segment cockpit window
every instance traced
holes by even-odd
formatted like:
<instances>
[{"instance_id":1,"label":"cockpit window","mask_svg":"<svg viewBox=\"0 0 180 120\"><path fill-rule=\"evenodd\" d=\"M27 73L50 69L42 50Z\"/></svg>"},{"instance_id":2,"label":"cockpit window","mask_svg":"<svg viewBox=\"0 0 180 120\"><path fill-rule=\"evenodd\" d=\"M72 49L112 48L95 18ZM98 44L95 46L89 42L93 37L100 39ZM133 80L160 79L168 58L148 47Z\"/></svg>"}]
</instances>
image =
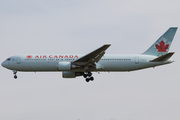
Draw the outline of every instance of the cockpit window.
<instances>
[{"instance_id":1,"label":"cockpit window","mask_svg":"<svg viewBox=\"0 0 180 120\"><path fill-rule=\"evenodd\" d=\"M10 61L10 58L8 58L7 61Z\"/></svg>"}]
</instances>

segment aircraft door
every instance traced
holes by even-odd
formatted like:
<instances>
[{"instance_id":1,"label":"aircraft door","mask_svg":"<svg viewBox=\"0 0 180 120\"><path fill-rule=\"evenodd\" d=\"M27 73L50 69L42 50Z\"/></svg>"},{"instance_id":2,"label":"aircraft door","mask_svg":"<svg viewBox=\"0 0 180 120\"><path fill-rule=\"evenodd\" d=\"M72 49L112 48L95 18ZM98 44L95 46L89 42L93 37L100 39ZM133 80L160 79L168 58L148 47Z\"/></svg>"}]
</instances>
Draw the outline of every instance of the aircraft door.
<instances>
[{"instance_id":1,"label":"aircraft door","mask_svg":"<svg viewBox=\"0 0 180 120\"><path fill-rule=\"evenodd\" d=\"M21 63L21 58L19 57L16 58L16 63L19 64Z\"/></svg>"},{"instance_id":2,"label":"aircraft door","mask_svg":"<svg viewBox=\"0 0 180 120\"><path fill-rule=\"evenodd\" d=\"M139 57L135 57L135 64L139 64Z\"/></svg>"}]
</instances>

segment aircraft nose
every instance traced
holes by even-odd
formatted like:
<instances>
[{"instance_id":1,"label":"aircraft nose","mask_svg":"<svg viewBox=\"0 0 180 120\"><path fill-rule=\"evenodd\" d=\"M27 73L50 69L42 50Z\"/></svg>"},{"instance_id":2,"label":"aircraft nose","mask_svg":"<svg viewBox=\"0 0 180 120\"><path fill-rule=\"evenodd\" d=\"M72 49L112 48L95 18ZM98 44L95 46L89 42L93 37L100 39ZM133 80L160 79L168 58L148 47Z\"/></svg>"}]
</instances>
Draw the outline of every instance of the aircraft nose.
<instances>
[{"instance_id":1,"label":"aircraft nose","mask_svg":"<svg viewBox=\"0 0 180 120\"><path fill-rule=\"evenodd\" d=\"M6 65L5 61L0 64L4 67L6 66Z\"/></svg>"}]
</instances>

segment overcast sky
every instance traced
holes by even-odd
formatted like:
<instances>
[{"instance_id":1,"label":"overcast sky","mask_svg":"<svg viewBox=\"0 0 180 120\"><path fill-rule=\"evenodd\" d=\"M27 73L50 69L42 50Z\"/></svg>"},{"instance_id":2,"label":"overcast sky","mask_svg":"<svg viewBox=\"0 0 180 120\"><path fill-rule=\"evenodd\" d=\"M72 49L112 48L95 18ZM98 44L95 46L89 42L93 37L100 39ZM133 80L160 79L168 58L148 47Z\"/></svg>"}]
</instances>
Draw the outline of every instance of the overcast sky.
<instances>
[{"instance_id":1,"label":"overcast sky","mask_svg":"<svg viewBox=\"0 0 180 120\"><path fill-rule=\"evenodd\" d=\"M0 63L9 57L14 55L23 54L68 53L85 54L90 52L107 43L111 45L105 54L137 54L142 53L146 50L170 27L180 27L180 1L176 0L85 0L32 0L28 1L20 0L1 0L0 9ZM171 57L176 61L171 64L158 67L133 72L97 73L93 73L95 80L92 82L86 83L83 77L78 77L75 79L63 79L61 72L40 73L28 72L17 72L18 79L14 80L12 71L6 69L1 66L0 71L0 119L3 120L180 120L180 79L179 75L180 59L180 32L178 29L171 46L170 50L176 53Z\"/></svg>"}]
</instances>

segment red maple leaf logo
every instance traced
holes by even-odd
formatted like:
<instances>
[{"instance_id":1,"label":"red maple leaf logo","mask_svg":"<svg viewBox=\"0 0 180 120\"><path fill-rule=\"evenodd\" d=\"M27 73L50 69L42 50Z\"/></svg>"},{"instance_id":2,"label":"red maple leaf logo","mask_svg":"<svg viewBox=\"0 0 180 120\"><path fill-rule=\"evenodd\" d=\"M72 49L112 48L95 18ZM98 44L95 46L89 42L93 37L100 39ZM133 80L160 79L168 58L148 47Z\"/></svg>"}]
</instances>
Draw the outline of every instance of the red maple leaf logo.
<instances>
[{"instance_id":1,"label":"red maple leaf logo","mask_svg":"<svg viewBox=\"0 0 180 120\"><path fill-rule=\"evenodd\" d=\"M162 42L159 42L159 44L155 44L156 48L157 50L158 48L158 52L168 52L166 50L168 49L169 45L170 44L166 44L166 46L164 41L160 41Z\"/></svg>"},{"instance_id":2,"label":"red maple leaf logo","mask_svg":"<svg viewBox=\"0 0 180 120\"><path fill-rule=\"evenodd\" d=\"M26 58L30 59L31 57L32 59L32 55L27 55Z\"/></svg>"}]
</instances>

